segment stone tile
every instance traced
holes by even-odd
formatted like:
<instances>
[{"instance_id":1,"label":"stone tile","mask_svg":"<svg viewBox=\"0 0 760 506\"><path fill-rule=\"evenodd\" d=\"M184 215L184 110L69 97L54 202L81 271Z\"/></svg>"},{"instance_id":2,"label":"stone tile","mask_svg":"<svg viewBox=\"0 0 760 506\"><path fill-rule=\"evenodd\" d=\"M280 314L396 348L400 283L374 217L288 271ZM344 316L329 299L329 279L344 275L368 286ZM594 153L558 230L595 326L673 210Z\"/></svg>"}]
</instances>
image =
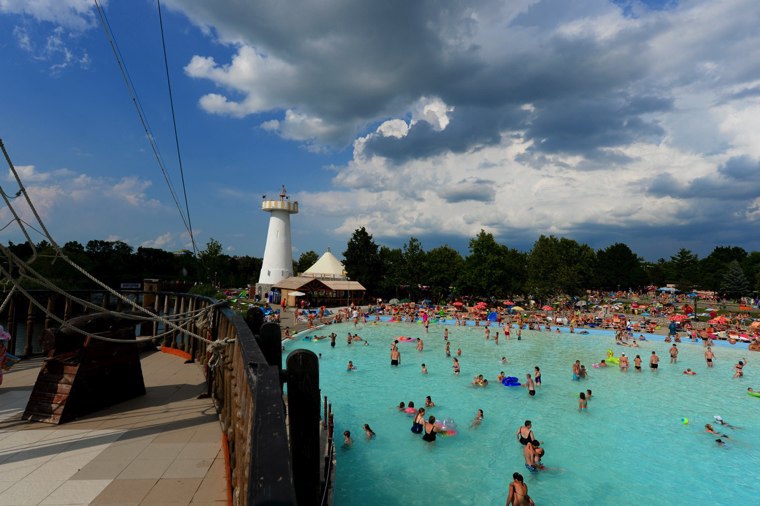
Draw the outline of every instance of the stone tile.
<instances>
[{"instance_id":1,"label":"stone tile","mask_svg":"<svg viewBox=\"0 0 760 506\"><path fill-rule=\"evenodd\" d=\"M141 504L146 505L188 504L190 503L198 488L202 480L200 479L160 479L150 491Z\"/></svg>"},{"instance_id":2,"label":"stone tile","mask_svg":"<svg viewBox=\"0 0 760 506\"><path fill-rule=\"evenodd\" d=\"M215 501L227 502L227 490L226 475L223 460L216 459L212 465L193 498L193 503L197 503L201 504L205 503L209 504Z\"/></svg>"},{"instance_id":3,"label":"stone tile","mask_svg":"<svg viewBox=\"0 0 760 506\"><path fill-rule=\"evenodd\" d=\"M74 481L67 481L57 488L39 504L44 506L61 505L88 504L104 490L111 480L78 480Z\"/></svg>"},{"instance_id":4,"label":"stone tile","mask_svg":"<svg viewBox=\"0 0 760 506\"><path fill-rule=\"evenodd\" d=\"M148 493L153 486L157 483L158 479L117 479L110 482L98 496L92 500L91 504L96 505L138 505Z\"/></svg>"},{"instance_id":5,"label":"stone tile","mask_svg":"<svg viewBox=\"0 0 760 506\"><path fill-rule=\"evenodd\" d=\"M220 441L215 443L188 443L177 456L178 459L215 459L221 450L221 445Z\"/></svg>"},{"instance_id":6,"label":"stone tile","mask_svg":"<svg viewBox=\"0 0 760 506\"><path fill-rule=\"evenodd\" d=\"M137 458L130 463L118 476L119 479L147 479L161 477L173 462L173 459L149 459Z\"/></svg>"},{"instance_id":7,"label":"stone tile","mask_svg":"<svg viewBox=\"0 0 760 506\"><path fill-rule=\"evenodd\" d=\"M162 476L162 478L204 478L208 472L213 462L213 459L184 459L176 458L166 470Z\"/></svg>"},{"instance_id":8,"label":"stone tile","mask_svg":"<svg viewBox=\"0 0 760 506\"><path fill-rule=\"evenodd\" d=\"M36 480L32 481L20 480L0 494L0 506L26 506L37 505L41 502L51 493L60 486L63 482L50 480L41 482Z\"/></svg>"},{"instance_id":9,"label":"stone tile","mask_svg":"<svg viewBox=\"0 0 760 506\"><path fill-rule=\"evenodd\" d=\"M197 431L197 428L187 428L183 429L175 430L165 432L157 436L154 441L156 443L186 443L190 442Z\"/></svg>"},{"instance_id":10,"label":"stone tile","mask_svg":"<svg viewBox=\"0 0 760 506\"><path fill-rule=\"evenodd\" d=\"M0 464L0 476L3 480L15 482L22 480L27 476L36 470L46 462L44 461L39 461L35 462L24 462L6 463Z\"/></svg>"},{"instance_id":11,"label":"stone tile","mask_svg":"<svg viewBox=\"0 0 760 506\"><path fill-rule=\"evenodd\" d=\"M65 465L63 460L55 461L51 460L36 469L25 478L26 481L33 480L40 481L49 480L62 482L68 480L81 469L70 465Z\"/></svg>"},{"instance_id":12,"label":"stone tile","mask_svg":"<svg viewBox=\"0 0 760 506\"><path fill-rule=\"evenodd\" d=\"M130 463L117 460L111 460L95 458L86 465L71 478L73 480L111 480L116 478Z\"/></svg>"},{"instance_id":13,"label":"stone tile","mask_svg":"<svg viewBox=\"0 0 760 506\"><path fill-rule=\"evenodd\" d=\"M137 457L141 459L173 459L178 456L187 443L155 443L155 439L154 442L146 447Z\"/></svg>"},{"instance_id":14,"label":"stone tile","mask_svg":"<svg viewBox=\"0 0 760 506\"><path fill-rule=\"evenodd\" d=\"M190 442L195 443L205 443L218 442L221 444L222 437L220 424L215 421L215 422L202 425L197 429Z\"/></svg>"}]
</instances>

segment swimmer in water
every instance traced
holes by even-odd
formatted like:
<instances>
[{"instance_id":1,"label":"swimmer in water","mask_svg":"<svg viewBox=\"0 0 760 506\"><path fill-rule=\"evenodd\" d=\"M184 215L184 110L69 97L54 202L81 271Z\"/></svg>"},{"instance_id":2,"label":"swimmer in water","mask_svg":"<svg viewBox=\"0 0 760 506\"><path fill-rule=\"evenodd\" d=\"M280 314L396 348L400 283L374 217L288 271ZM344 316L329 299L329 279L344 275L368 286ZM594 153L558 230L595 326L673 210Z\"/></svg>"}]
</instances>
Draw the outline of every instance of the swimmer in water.
<instances>
[{"instance_id":1,"label":"swimmer in water","mask_svg":"<svg viewBox=\"0 0 760 506\"><path fill-rule=\"evenodd\" d=\"M372 430L368 424L364 424L363 428L365 432L367 439L371 439L375 437L376 435L374 431Z\"/></svg>"},{"instance_id":2,"label":"swimmer in water","mask_svg":"<svg viewBox=\"0 0 760 506\"><path fill-rule=\"evenodd\" d=\"M482 409L478 409L476 416L473 420L471 424L472 429L473 428L477 428L481 423L484 417L484 413Z\"/></svg>"},{"instance_id":3,"label":"swimmer in water","mask_svg":"<svg viewBox=\"0 0 760 506\"><path fill-rule=\"evenodd\" d=\"M528 487L525 485L523 477L520 473L513 473L513 481L509 486L509 491L506 506L532 506L535 504L528 494Z\"/></svg>"},{"instance_id":4,"label":"swimmer in water","mask_svg":"<svg viewBox=\"0 0 760 506\"><path fill-rule=\"evenodd\" d=\"M460 373L460 365L458 360L455 356L453 359L453 363L452 368L455 375L459 375Z\"/></svg>"},{"instance_id":5,"label":"swimmer in water","mask_svg":"<svg viewBox=\"0 0 760 506\"><path fill-rule=\"evenodd\" d=\"M539 366L535 366L534 369L534 379L536 387L539 387L541 384L541 374Z\"/></svg>"},{"instance_id":6,"label":"swimmer in water","mask_svg":"<svg viewBox=\"0 0 760 506\"><path fill-rule=\"evenodd\" d=\"M743 369L744 367L748 362L746 358L744 360L740 360L735 366L735 373L732 378L738 378L743 377Z\"/></svg>"},{"instance_id":7,"label":"swimmer in water","mask_svg":"<svg viewBox=\"0 0 760 506\"><path fill-rule=\"evenodd\" d=\"M738 428L730 424L723 420L721 416L715 414L714 418L715 422L720 424L721 426L725 426L732 429Z\"/></svg>"},{"instance_id":8,"label":"swimmer in water","mask_svg":"<svg viewBox=\"0 0 760 506\"><path fill-rule=\"evenodd\" d=\"M535 390L535 385L534 381L531 377L531 374L526 374L526 383L521 386L526 387L527 387L530 396L535 396L536 391Z\"/></svg>"},{"instance_id":9,"label":"swimmer in water","mask_svg":"<svg viewBox=\"0 0 760 506\"><path fill-rule=\"evenodd\" d=\"M422 364L421 365L421 373L424 374L428 374L428 371L425 363L424 363Z\"/></svg>"},{"instance_id":10,"label":"swimmer in water","mask_svg":"<svg viewBox=\"0 0 760 506\"><path fill-rule=\"evenodd\" d=\"M347 367L347 371L351 371L356 370L356 368L351 360L350 362L349 360Z\"/></svg>"},{"instance_id":11,"label":"swimmer in water","mask_svg":"<svg viewBox=\"0 0 760 506\"><path fill-rule=\"evenodd\" d=\"M400 411L404 411L406 408L405 404L402 400L399 404L398 409Z\"/></svg>"},{"instance_id":12,"label":"swimmer in water","mask_svg":"<svg viewBox=\"0 0 760 506\"><path fill-rule=\"evenodd\" d=\"M504 355L501 359L501 363L504 365L506 365L507 361L506 357Z\"/></svg>"},{"instance_id":13,"label":"swimmer in water","mask_svg":"<svg viewBox=\"0 0 760 506\"><path fill-rule=\"evenodd\" d=\"M721 436L727 438L729 438L729 436L725 434L721 434L715 430L711 424L707 423L706 425L705 423L705 432L709 433L710 434Z\"/></svg>"},{"instance_id":14,"label":"swimmer in water","mask_svg":"<svg viewBox=\"0 0 760 506\"><path fill-rule=\"evenodd\" d=\"M352 442L350 431L347 430L343 432L344 438L344 446L348 446L352 445L353 441Z\"/></svg>"},{"instance_id":15,"label":"swimmer in water","mask_svg":"<svg viewBox=\"0 0 760 506\"><path fill-rule=\"evenodd\" d=\"M586 399L589 400L592 398L592 390L588 389L586 391Z\"/></svg>"},{"instance_id":16,"label":"swimmer in water","mask_svg":"<svg viewBox=\"0 0 760 506\"><path fill-rule=\"evenodd\" d=\"M426 396L425 405L425 407L434 407L435 405L435 404L432 400L430 395Z\"/></svg>"},{"instance_id":17,"label":"swimmer in water","mask_svg":"<svg viewBox=\"0 0 760 506\"><path fill-rule=\"evenodd\" d=\"M424 417L425 413L425 409L420 407L415 416L411 430L412 433L419 434L423 432L424 423L425 423Z\"/></svg>"},{"instance_id":18,"label":"swimmer in water","mask_svg":"<svg viewBox=\"0 0 760 506\"><path fill-rule=\"evenodd\" d=\"M691 370L692 369L688 368L684 371L683 370L683 374L688 375L696 375L696 372Z\"/></svg>"},{"instance_id":19,"label":"swimmer in water","mask_svg":"<svg viewBox=\"0 0 760 506\"><path fill-rule=\"evenodd\" d=\"M578 408L580 412L587 411L588 407L588 403L587 400L586 395L584 392L580 392L579 397L579 402L578 404L579 408Z\"/></svg>"},{"instance_id":20,"label":"swimmer in water","mask_svg":"<svg viewBox=\"0 0 760 506\"><path fill-rule=\"evenodd\" d=\"M504 372L505 371L501 371L497 378L498 383L499 382L502 382L506 377L506 376Z\"/></svg>"}]
</instances>

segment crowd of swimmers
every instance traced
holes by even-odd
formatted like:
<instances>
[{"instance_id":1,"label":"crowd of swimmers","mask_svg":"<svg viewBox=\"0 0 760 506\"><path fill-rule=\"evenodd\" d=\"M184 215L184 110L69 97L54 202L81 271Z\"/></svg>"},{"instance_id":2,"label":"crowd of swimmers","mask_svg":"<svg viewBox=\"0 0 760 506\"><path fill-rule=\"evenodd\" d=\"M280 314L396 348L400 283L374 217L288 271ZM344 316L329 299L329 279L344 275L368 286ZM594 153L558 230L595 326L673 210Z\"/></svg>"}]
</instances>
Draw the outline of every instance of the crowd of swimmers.
<instances>
[{"instance_id":1,"label":"crowd of swimmers","mask_svg":"<svg viewBox=\"0 0 760 506\"><path fill-rule=\"evenodd\" d=\"M413 402L399 404L399 410L413 416L411 432L420 435L423 441L434 442L438 433L447 432L447 427L428 412L435 406L430 396L426 396L425 407L415 408ZM541 443L533 434L531 423L528 419L518 430L516 434L518 441L522 444L526 470L534 472L545 469L542 461L545 451ZM522 475L514 473L512 482L509 486L509 496L507 504L521 505L534 503L530 500ZM462 354L462 348L457 348L456 355L452 357L448 328L444 329L445 355L453 361L451 367L453 374L459 375L461 371L460 358ZM542 381L540 368L536 366L533 373L526 373L522 386L528 390L529 396L534 396ZM587 389L578 393L578 411L583 414L588 412L589 403L593 396L591 389ZM572 366L572 380L579 381L588 378L588 372L585 366L577 359ZM391 343L390 352L390 366L397 367L402 363L398 338ZM712 424L705 424L705 432L718 437L714 440L721 446L726 446L729 435L716 431ZM617 333L616 343L639 348L632 336ZM705 348L704 357L708 368L712 368L717 356L709 344ZM660 358L654 350L648 359L650 371L657 372L659 368ZM667 352L671 364L678 364L679 348L674 342ZM488 387L489 381L482 373L473 376L472 385L478 387ZM622 372L627 372L629 368L629 359L624 352L617 360L617 365ZM478 410L470 425L471 429L479 427L485 417L482 408ZM744 368L749 361L742 359L734 367L734 378L742 377ZM485 333L485 340L493 339L494 344L498 344L499 330L493 332L487 327ZM348 345L357 342L368 343L357 335L349 333L346 339ZM633 360L634 369L641 373L643 360L638 353ZM363 428L367 439L373 439L376 435L366 423ZM608 360L613 357L610 352L607 359L593 366L603 368L610 366ZM421 352L425 349L423 339L416 339L416 350ZM735 429L716 415L715 422L727 428ZM346 446L352 444L350 432L346 430L344 434ZM503 370L496 378L501 383L507 378ZM689 376L697 374L690 368L686 368L682 373ZM421 374L428 374L427 364L421 363ZM508 339L511 333L507 324L503 335ZM357 369L349 360L348 371ZM506 356L502 356L501 364L506 365L507 361ZM335 337L334 333L329 336L334 347ZM748 388L748 392L753 393L752 388ZM521 337L518 326L518 338ZM642 335L638 340L644 340Z\"/></svg>"}]
</instances>

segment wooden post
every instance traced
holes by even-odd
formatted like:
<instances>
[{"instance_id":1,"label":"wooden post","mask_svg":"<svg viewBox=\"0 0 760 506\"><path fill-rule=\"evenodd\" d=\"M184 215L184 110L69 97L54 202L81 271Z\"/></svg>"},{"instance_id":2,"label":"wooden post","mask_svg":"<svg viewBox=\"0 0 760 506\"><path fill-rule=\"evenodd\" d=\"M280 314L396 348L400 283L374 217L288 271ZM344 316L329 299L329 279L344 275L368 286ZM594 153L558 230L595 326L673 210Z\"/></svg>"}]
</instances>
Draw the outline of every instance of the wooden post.
<instances>
[{"instance_id":1,"label":"wooden post","mask_svg":"<svg viewBox=\"0 0 760 506\"><path fill-rule=\"evenodd\" d=\"M16 315L17 307L15 293L9 302L8 313L8 317L7 321L6 330L10 333L11 337L9 348L9 353L16 355L16 345L17 341L16 334Z\"/></svg>"},{"instance_id":2,"label":"wooden post","mask_svg":"<svg viewBox=\"0 0 760 506\"><path fill-rule=\"evenodd\" d=\"M154 313L157 314L159 313L159 296L156 296L154 301L153 310ZM157 320L153 322L152 326L153 328L152 332L152 336L155 337L158 333L158 326L159 322Z\"/></svg>"},{"instance_id":3,"label":"wooden post","mask_svg":"<svg viewBox=\"0 0 760 506\"><path fill-rule=\"evenodd\" d=\"M44 329L51 328L53 320L51 316L54 312L55 302L52 294L48 294L47 305L47 311L45 316L44 325Z\"/></svg>"},{"instance_id":4,"label":"wooden post","mask_svg":"<svg viewBox=\"0 0 760 506\"><path fill-rule=\"evenodd\" d=\"M177 348L181 350L186 352L188 351L187 344L187 334L183 331L177 330ZM181 315L185 313L185 308L186 300L185 296L180 296L182 297L178 297L179 308L179 312L175 312L175 315ZM181 321L179 319L175 320L175 324L181 325Z\"/></svg>"},{"instance_id":5,"label":"wooden post","mask_svg":"<svg viewBox=\"0 0 760 506\"><path fill-rule=\"evenodd\" d=\"M282 368L282 360L281 356L282 352L281 333L280 325L275 323L264 323L261 327L259 336L254 336L266 360L268 365L276 366L281 374Z\"/></svg>"},{"instance_id":6,"label":"wooden post","mask_svg":"<svg viewBox=\"0 0 760 506\"><path fill-rule=\"evenodd\" d=\"M171 347L176 349L178 347L177 343L177 339L179 335L179 331L175 329L170 332L171 340ZM178 314L179 306L179 297L174 296L174 305L172 315L173 316Z\"/></svg>"},{"instance_id":7,"label":"wooden post","mask_svg":"<svg viewBox=\"0 0 760 506\"><path fill-rule=\"evenodd\" d=\"M286 359L286 371L288 387L288 403L290 419L291 455L294 482L298 504L318 504L321 490L320 461L320 431L319 427L320 411L319 376L319 365L317 355L309 350L293 350Z\"/></svg>"},{"instance_id":8,"label":"wooden post","mask_svg":"<svg viewBox=\"0 0 760 506\"><path fill-rule=\"evenodd\" d=\"M171 346L171 335L167 330L165 323L162 327L164 335L164 346L169 347ZM165 318L168 316L169 308L169 296L165 294L164 298L164 302L163 315Z\"/></svg>"},{"instance_id":9,"label":"wooden post","mask_svg":"<svg viewBox=\"0 0 760 506\"><path fill-rule=\"evenodd\" d=\"M23 354L26 358L32 354L32 344L34 329L34 306L31 300L29 300L28 305L26 325L26 330L24 348L24 352Z\"/></svg>"}]
</instances>

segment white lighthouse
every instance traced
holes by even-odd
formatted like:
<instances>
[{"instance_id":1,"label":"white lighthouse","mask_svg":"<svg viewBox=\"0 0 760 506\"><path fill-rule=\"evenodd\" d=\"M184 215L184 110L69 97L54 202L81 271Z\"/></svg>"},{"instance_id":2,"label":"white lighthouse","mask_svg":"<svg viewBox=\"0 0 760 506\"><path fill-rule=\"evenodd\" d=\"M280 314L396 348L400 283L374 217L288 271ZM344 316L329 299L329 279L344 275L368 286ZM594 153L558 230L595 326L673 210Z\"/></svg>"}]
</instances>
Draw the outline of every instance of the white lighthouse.
<instances>
[{"instance_id":1,"label":"white lighthouse","mask_svg":"<svg viewBox=\"0 0 760 506\"><path fill-rule=\"evenodd\" d=\"M293 267L290 222L290 215L298 213L298 201L290 201L283 184L279 200L269 200L265 198L262 202L262 210L270 213L270 217L267 238L260 277L256 287L256 293L262 296L276 283L293 275Z\"/></svg>"}]
</instances>

